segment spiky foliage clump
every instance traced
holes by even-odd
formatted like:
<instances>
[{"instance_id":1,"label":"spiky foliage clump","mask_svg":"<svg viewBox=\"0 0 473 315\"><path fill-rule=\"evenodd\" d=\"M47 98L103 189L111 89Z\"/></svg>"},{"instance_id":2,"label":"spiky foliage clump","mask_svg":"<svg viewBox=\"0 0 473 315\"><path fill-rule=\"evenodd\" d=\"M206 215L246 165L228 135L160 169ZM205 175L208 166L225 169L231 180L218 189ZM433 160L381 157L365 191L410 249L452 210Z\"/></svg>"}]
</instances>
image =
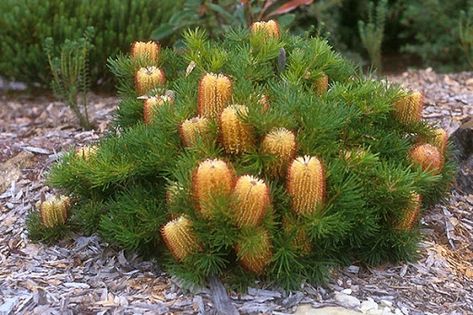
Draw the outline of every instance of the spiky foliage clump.
<instances>
[{"instance_id":1,"label":"spiky foliage clump","mask_svg":"<svg viewBox=\"0 0 473 315\"><path fill-rule=\"evenodd\" d=\"M203 283L211 274L242 284L256 277L267 279L288 288L295 287L303 280L317 282L326 281L330 267L357 261L370 264L413 259L420 236L416 227L422 208L441 198L447 189L452 173L449 153L438 150L444 158L441 167L425 168L418 152L421 145L435 148L438 142L434 128L417 119L419 106L397 106L409 94L394 86L367 78L339 55L323 39L291 36L273 28L256 26L249 30L233 30L220 42L209 41L201 30L185 32L185 48L178 51L162 48L157 58L144 59L125 56L110 60L110 67L117 77L121 100L110 135L100 142L96 151L87 159L72 151L50 170L49 183L68 192L78 200L76 210L89 229L92 225L110 243L160 258L169 271L191 282ZM156 67L168 78L148 91L136 90L135 77L142 67ZM147 119L144 98L163 95L171 90L175 95L173 103L165 103L153 109L153 119Z\"/></svg>"}]
</instances>

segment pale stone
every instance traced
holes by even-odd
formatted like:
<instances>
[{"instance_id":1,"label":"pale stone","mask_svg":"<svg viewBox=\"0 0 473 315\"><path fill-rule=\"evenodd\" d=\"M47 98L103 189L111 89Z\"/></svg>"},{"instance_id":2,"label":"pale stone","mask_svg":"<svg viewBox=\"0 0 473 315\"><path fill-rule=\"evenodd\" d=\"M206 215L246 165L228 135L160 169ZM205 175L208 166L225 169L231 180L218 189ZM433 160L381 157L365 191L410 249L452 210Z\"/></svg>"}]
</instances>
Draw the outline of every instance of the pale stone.
<instances>
[{"instance_id":1,"label":"pale stone","mask_svg":"<svg viewBox=\"0 0 473 315\"><path fill-rule=\"evenodd\" d=\"M294 314L297 315L359 315L363 313L356 311L348 309L341 307L332 307L314 308L310 305L306 304L302 305L299 305L296 310Z\"/></svg>"},{"instance_id":2,"label":"pale stone","mask_svg":"<svg viewBox=\"0 0 473 315\"><path fill-rule=\"evenodd\" d=\"M356 308L360 306L361 302L355 297L342 293L336 293L335 296L335 300L337 303L338 304L344 307L351 308Z\"/></svg>"}]
</instances>

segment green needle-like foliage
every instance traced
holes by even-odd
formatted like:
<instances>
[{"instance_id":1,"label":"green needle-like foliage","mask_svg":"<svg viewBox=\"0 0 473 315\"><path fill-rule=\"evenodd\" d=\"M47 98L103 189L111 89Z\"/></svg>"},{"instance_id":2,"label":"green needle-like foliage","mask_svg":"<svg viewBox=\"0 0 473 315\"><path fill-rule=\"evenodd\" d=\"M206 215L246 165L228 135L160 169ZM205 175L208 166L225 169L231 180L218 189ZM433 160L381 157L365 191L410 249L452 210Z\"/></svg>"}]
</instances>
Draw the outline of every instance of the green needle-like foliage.
<instances>
[{"instance_id":1,"label":"green needle-like foliage","mask_svg":"<svg viewBox=\"0 0 473 315\"><path fill-rule=\"evenodd\" d=\"M415 200L423 200L422 208L439 201L448 189L453 169L448 152L444 157L444 166L439 170L429 171L411 163L410 152L419 141L433 137L433 128L423 122L404 123L395 118L396 105L406 94L398 87L364 77L358 69L341 57L323 39L291 36L283 32L280 37L268 37L262 32L252 33L244 29L235 29L219 42L210 41L205 32L198 30L185 32L185 48L176 50L162 48L157 62L123 55L108 62L117 79L120 102L111 131L87 157L72 151L51 169L49 184L70 193L78 202L73 210L73 222L86 233L97 231L112 244L158 258L171 273L176 274L189 284L203 284L210 275L217 275L239 288L259 277L291 289L305 281L320 283L327 280L330 268L356 261L369 264L409 260L415 257L420 234L417 229L419 205ZM208 131L187 147L181 140L183 122L196 116L204 83L200 80L211 72L227 76L233 84L229 104L246 105L247 113L239 112L233 120L209 118ZM309 185L306 195L298 195L288 175L271 173L269 166L283 158L260 147L266 135L278 127L291 131L296 144L293 153L289 153L289 164L297 166L296 157L309 156L322 171L307 171L318 182ZM153 109L151 123L143 124L144 102L135 90L135 72L144 65L159 67L166 75L166 84L150 91L150 95L174 92L175 99ZM205 181L207 174L197 172L206 159L221 159L219 167L222 174L251 175L262 180L267 189L246 205L244 200L252 192L237 184L230 194L218 189L205 200L199 193L212 185L224 185L230 177ZM238 225L234 219L241 209L264 212L255 225ZM313 208L300 213L295 207L295 199L302 201L319 188L323 193ZM250 141L251 145L237 154L227 154L223 139ZM324 93L316 93L314 85L323 74L329 77L329 84ZM242 127L247 129L250 139L238 139ZM231 135L224 134L224 124L235 126ZM261 95L266 96L267 106L261 103ZM290 177L298 176L296 167Z\"/></svg>"}]
</instances>

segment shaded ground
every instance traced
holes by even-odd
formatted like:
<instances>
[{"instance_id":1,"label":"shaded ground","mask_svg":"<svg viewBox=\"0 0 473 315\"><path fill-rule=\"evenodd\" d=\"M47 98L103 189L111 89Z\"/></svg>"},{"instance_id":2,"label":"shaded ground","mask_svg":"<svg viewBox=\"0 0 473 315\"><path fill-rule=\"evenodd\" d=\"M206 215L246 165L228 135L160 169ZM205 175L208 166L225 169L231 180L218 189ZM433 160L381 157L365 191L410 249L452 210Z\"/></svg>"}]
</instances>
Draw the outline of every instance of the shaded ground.
<instances>
[{"instance_id":1,"label":"shaded ground","mask_svg":"<svg viewBox=\"0 0 473 315\"><path fill-rule=\"evenodd\" d=\"M44 184L45 173L63 150L94 142L103 133L117 103L117 98L92 96L91 113L99 127L97 131L85 132L78 130L72 115L63 105L45 97L18 96L0 96L0 189L0 314L35 313L53 314L76 313L197 313L212 312L212 304L206 288L196 289L195 294L183 293L176 281L162 273L155 264L107 247L98 237L77 237L50 247L31 243L27 237L24 223L27 212L32 210L41 193L48 193L51 189ZM309 304L318 307L336 304L374 314L390 313L403 314L473 314L473 195L467 195L454 189L448 202L429 210L422 221L422 229L425 236L420 248L421 260L415 264L387 265L374 268L355 266L334 272L333 279L327 287L313 287L307 284L291 295L273 288L253 288L243 295L231 294L232 299L242 313L281 313L294 311L297 304ZM446 128L450 133L458 127L460 119L473 114L473 74L438 75L430 70L411 72L388 78L406 86L424 91L426 95L425 118Z\"/></svg>"}]
</instances>

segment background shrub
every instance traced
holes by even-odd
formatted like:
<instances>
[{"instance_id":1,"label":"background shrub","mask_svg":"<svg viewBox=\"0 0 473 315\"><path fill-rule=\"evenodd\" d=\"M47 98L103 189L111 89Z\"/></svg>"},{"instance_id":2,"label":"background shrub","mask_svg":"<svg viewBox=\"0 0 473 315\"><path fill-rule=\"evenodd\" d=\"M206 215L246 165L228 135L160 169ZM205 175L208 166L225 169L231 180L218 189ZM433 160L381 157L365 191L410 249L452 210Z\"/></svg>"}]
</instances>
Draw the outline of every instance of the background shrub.
<instances>
[{"instance_id":1,"label":"background shrub","mask_svg":"<svg viewBox=\"0 0 473 315\"><path fill-rule=\"evenodd\" d=\"M42 47L45 39L50 36L56 44L62 44L66 39L75 40L81 37L88 26L94 27L94 36L91 41L95 48L90 53L90 63L91 78L94 85L100 81L109 79L110 75L105 66L107 58L114 55L121 50L127 50L132 41L140 39L144 40L149 39L151 32L164 20L173 14L184 0L34 0L0 0L0 9L0 75L29 83L49 84L51 76L48 70L48 61Z\"/></svg>"}]
</instances>

